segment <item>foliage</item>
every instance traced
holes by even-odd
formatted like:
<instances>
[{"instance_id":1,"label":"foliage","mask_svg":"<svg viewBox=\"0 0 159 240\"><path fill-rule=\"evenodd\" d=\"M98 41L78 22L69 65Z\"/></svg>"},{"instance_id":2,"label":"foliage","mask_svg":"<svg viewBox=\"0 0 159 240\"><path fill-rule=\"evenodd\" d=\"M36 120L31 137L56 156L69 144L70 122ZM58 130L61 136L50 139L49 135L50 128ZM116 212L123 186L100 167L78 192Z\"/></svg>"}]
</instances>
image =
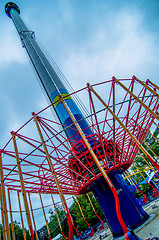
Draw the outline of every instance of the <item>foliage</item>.
<instances>
[{"instance_id":1,"label":"foliage","mask_svg":"<svg viewBox=\"0 0 159 240\"><path fill-rule=\"evenodd\" d=\"M78 197L78 200L82 209L84 216L87 222L92 226L97 223L99 222L99 218L96 216L88 199L86 195L82 195ZM89 228L88 227L88 226L83 219L83 218L79 209L78 202L77 204L76 200L74 196L74 201L71 207L70 208L70 212L72 216L75 226L79 231L84 231ZM61 233L60 229L58 226L58 224L56 214L51 208L49 211L50 216L49 219L50 220L49 225L49 229L52 230L50 229L54 230L52 234L51 233L51 237L55 237L58 233ZM64 220L65 215L63 209L58 205L56 205L57 211L59 216L63 231L66 236L68 236L68 226L66 217ZM93 196L92 192L91 194L89 194L89 195L94 207L96 212L101 218L102 219L104 219L104 216L101 209L96 200Z\"/></svg>"},{"instance_id":2,"label":"foliage","mask_svg":"<svg viewBox=\"0 0 159 240\"><path fill-rule=\"evenodd\" d=\"M23 231L21 227L19 222L15 221L13 223L15 236L16 240L22 240L24 239L23 235ZM1 238L0 238L1 240L5 239L3 237L3 229L1 223L0 226L0 234ZM29 230L25 229L25 233L26 237L27 240L30 240ZM9 225L10 234L10 238L11 240L14 238L12 238L11 223Z\"/></svg>"},{"instance_id":3,"label":"foliage","mask_svg":"<svg viewBox=\"0 0 159 240\"><path fill-rule=\"evenodd\" d=\"M59 222L58 224L57 217L55 211L54 211L51 209L50 208L48 213L50 214L49 219L49 227L51 235L52 238L58 235L58 233L61 233L61 231L59 227ZM66 236L68 235L68 226L67 221L63 208L58 204L56 204L56 209L58 214L58 218L59 217L62 228L63 231Z\"/></svg>"},{"instance_id":4,"label":"foliage","mask_svg":"<svg viewBox=\"0 0 159 240\"><path fill-rule=\"evenodd\" d=\"M53 222L57 222L57 217L55 212L51 209L50 208L48 213L50 214L49 219L49 221L53 223ZM61 206L58 204L56 204L56 208L59 218L63 217L64 215L65 214L63 209L62 206Z\"/></svg>"},{"instance_id":5,"label":"foliage","mask_svg":"<svg viewBox=\"0 0 159 240\"><path fill-rule=\"evenodd\" d=\"M82 196L78 196L77 198L81 207L84 217L89 224L91 226L92 226L98 222L99 222L99 218L96 216L90 203L87 196L85 195L80 195ZM74 218L75 223L79 231L85 231L87 228L88 230L88 225L86 223L83 218L77 202L75 198L74 197L74 202L71 209L72 210L72 214ZM94 197L92 193L89 194L89 195L94 207L96 212L101 218L102 219L104 219L104 216L102 211L99 205Z\"/></svg>"},{"instance_id":6,"label":"foliage","mask_svg":"<svg viewBox=\"0 0 159 240\"><path fill-rule=\"evenodd\" d=\"M142 175L139 173L134 176L133 179L135 182L137 184L143 181L145 177L146 178L147 178L147 174L145 172L146 167L148 167L147 163L145 162L148 162L151 167L152 165L151 163L145 154L140 150L136 157L134 161L135 165L130 168L135 172L139 171L138 170L138 168L141 173L142 171ZM154 161L158 161L158 158L155 156L159 156L159 144L157 140L159 139L158 134L159 136L159 132L157 128L156 130L153 135L153 137L149 132L147 135L142 145L146 150L152 157ZM143 193L147 193L152 189L150 185L146 184L142 184L141 183L140 188ZM138 197L140 197L141 193L137 193ZM151 172L151 170L149 170L149 175ZM137 168L135 166L136 164ZM143 174L144 178L142 176Z\"/></svg>"}]
</instances>

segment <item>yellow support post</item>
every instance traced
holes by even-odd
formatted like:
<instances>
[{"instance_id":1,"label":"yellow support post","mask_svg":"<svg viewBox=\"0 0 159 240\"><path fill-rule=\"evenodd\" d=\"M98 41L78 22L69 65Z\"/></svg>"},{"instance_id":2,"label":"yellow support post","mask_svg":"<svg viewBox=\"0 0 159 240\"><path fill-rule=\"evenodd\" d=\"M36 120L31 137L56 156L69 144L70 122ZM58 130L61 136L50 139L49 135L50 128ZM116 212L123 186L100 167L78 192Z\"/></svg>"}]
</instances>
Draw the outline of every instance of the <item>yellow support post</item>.
<instances>
[{"instance_id":1,"label":"yellow support post","mask_svg":"<svg viewBox=\"0 0 159 240\"><path fill-rule=\"evenodd\" d=\"M99 220L103 222L96 212L92 202L88 193L86 195L90 203L95 214L99 219ZM104 223L103 226L104 228Z\"/></svg>"},{"instance_id":2,"label":"yellow support post","mask_svg":"<svg viewBox=\"0 0 159 240\"><path fill-rule=\"evenodd\" d=\"M2 159L2 155L0 152L0 169L1 185L1 190L2 200L3 212L4 216L5 230L6 240L10 240L9 224L8 218L7 207L6 199L5 188L4 181L3 168Z\"/></svg>"},{"instance_id":3,"label":"yellow support post","mask_svg":"<svg viewBox=\"0 0 159 240\"><path fill-rule=\"evenodd\" d=\"M90 227L89 223L87 222L84 216L82 209L78 200L77 196L75 196L76 200L80 210L82 216L87 225Z\"/></svg>"},{"instance_id":4,"label":"yellow support post","mask_svg":"<svg viewBox=\"0 0 159 240\"><path fill-rule=\"evenodd\" d=\"M86 146L93 158L95 162L101 173L105 179L109 186L114 196L116 205L117 216L122 228L125 235L125 238L129 240L129 237L127 235L128 229L121 215L120 206L120 204L118 194L114 186L108 176L98 159L91 146L85 136L77 121L64 100L61 95L61 101L63 104L72 121L80 135L84 142Z\"/></svg>"},{"instance_id":5,"label":"yellow support post","mask_svg":"<svg viewBox=\"0 0 159 240\"><path fill-rule=\"evenodd\" d=\"M153 188L154 192L154 197L157 197L159 194L157 188L155 188L152 184L148 182L144 176L135 163L132 164L136 167L140 174L146 182L147 184Z\"/></svg>"},{"instance_id":6,"label":"yellow support post","mask_svg":"<svg viewBox=\"0 0 159 240\"><path fill-rule=\"evenodd\" d=\"M8 200L9 204L10 216L11 225L12 235L12 239L15 240L15 235L13 221L12 211L11 202L10 194L10 190L8 188Z\"/></svg>"},{"instance_id":7,"label":"yellow support post","mask_svg":"<svg viewBox=\"0 0 159 240\"><path fill-rule=\"evenodd\" d=\"M45 221L48 234L50 240L51 240L51 237L49 227L47 221L45 212L44 207L42 200L41 194L39 193L40 200L42 208Z\"/></svg>"},{"instance_id":8,"label":"yellow support post","mask_svg":"<svg viewBox=\"0 0 159 240\"><path fill-rule=\"evenodd\" d=\"M156 84L152 83L148 78L148 82L157 89L159 90L159 88Z\"/></svg>"},{"instance_id":9,"label":"yellow support post","mask_svg":"<svg viewBox=\"0 0 159 240\"><path fill-rule=\"evenodd\" d=\"M138 82L147 89L159 98L159 96L156 91L155 91L147 85L142 81L135 76L133 76L136 81ZM156 87L156 88L158 87L154 84Z\"/></svg>"},{"instance_id":10,"label":"yellow support post","mask_svg":"<svg viewBox=\"0 0 159 240\"><path fill-rule=\"evenodd\" d=\"M144 143L154 155L155 157L159 159L159 158L149 146L144 140Z\"/></svg>"},{"instance_id":11,"label":"yellow support post","mask_svg":"<svg viewBox=\"0 0 159 240\"><path fill-rule=\"evenodd\" d=\"M20 199L20 195L18 191L17 192L18 200L20 213L21 221L23 233L24 240L26 240L26 235L24 225L22 213L22 211Z\"/></svg>"},{"instance_id":12,"label":"yellow support post","mask_svg":"<svg viewBox=\"0 0 159 240\"><path fill-rule=\"evenodd\" d=\"M148 158L153 165L157 168L158 171L159 169L159 164L153 160L149 153L146 150L140 143L132 133L127 129L123 123L113 112L109 107L104 101L97 93L93 88L92 86L89 86L90 89L103 104L106 108L118 122L127 133L132 139L141 150ZM135 98L137 98L136 96ZM143 103L142 104L143 106Z\"/></svg>"},{"instance_id":13,"label":"yellow support post","mask_svg":"<svg viewBox=\"0 0 159 240\"><path fill-rule=\"evenodd\" d=\"M154 112L146 105L133 93L126 87L117 79L114 77L115 81L127 92L135 99L136 99L136 101L140 103L147 111L151 113L152 117L153 115L158 121L159 119L158 115Z\"/></svg>"},{"instance_id":14,"label":"yellow support post","mask_svg":"<svg viewBox=\"0 0 159 240\"><path fill-rule=\"evenodd\" d=\"M144 156L139 153L138 154L142 159L143 157L143 159L147 164L149 167L150 168L146 170L152 169L152 170L156 175L155 168L154 167L150 165L148 161L146 160Z\"/></svg>"},{"instance_id":15,"label":"yellow support post","mask_svg":"<svg viewBox=\"0 0 159 240\"><path fill-rule=\"evenodd\" d=\"M66 240L67 240L66 236L64 235L60 221L57 210L55 204L52 194L51 195L52 200L54 207L54 208L57 218L58 222L61 232L65 239Z\"/></svg>"},{"instance_id":16,"label":"yellow support post","mask_svg":"<svg viewBox=\"0 0 159 240\"><path fill-rule=\"evenodd\" d=\"M2 196L1 189L1 184L0 186L0 197L1 205L1 209L2 223L3 235L3 239L6 240L5 227L4 213L3 208Z\"/></svg>"},{"instance_id":17,"label":"yellow support post","mask_svg":"<svg viewBox=\"0 0 159 240\"><path fill-rule=\"evenodd\" d=\"M159 143L159 141L149 130L150 135Z\"/></svg>"},{"instance_id":18,"label":"yellow support post","mask_svg":"<svg viewBox=\"0 0 159 240\"><path fill-rule=\"evenodd\" d=\"M142 194L144 198L142 203L144 203L144 205L147 201L147 197L138 187L135 183L133 179L131 178L128 179L131 181L138 191ZM129 178L128 174L127 170L126 173Z\"/></svg>"},{"instance_id":19,"label":"yellow support post","mask_svg":"<svg viewBox=\"0 0 159 240\"><path fill-rule=\"evenodd\" d=\"M34 235L32 225L29 209L27 198L25 187L24 183L23 178L20 162L18 150L15 136L13 132L11 132L12 136L13 143L15 151L16 159L17 161L18 171L21 187L21 189L23 197L24 203L26 214L28 225L31 237L31 240L34 240Z\"/></svg>"},{"instance_id":20,"label":"yellow support post","mask_svg":"<svg viewBox=\"0 0 159 240\"><path fill-rule=\"evenodd\" d=\"M130 174L130 172L128 175L128 173L122 177L125 179L129 178L135 175L140 174L140 172L138 171L132 171L134 172ZM153 168L152 167L149 167L145 168L145 171L147 171L151 169L153 170Z\"/></svg>"},{"instance_id":21,"label":"yellow support post","mask_svg":"<svg viewBox=\"0 0 159 240\"><path fill-rule=\"evenodd\" d=\"M89 201L91 205L94 212L95 212L95 209L91 200L88 193L86 194Z\"/></svg>"},{"instance_id":22,"label":"yellow support post","mask_svg":"<svg viewBox=\"0 0 159 240\"><path fill-rule=\"evenodd\" d=\"M41 142L43 146L46 156L47 161L50 169L51 169L52 174L55 181L60 198L66 215L68 221L69 227L69 240L71 240L73 237L73 228L74 226L72 218L68 208L67 205L64 195L62 191L61 187L57 178L57 175L55 171L52 163L51 158L50 156L46 145L41 131L39 126L38 119L35 113L32 113L33 117L35 121L36 126L41 140Z\"/></svg>"},{"instance_id":23,"label":"yellow support post","mask_svg":"<svg viewBox=\"0 0 159 240\"><path fill-rule=\"evenodd\" d=\"M153 124L155 124L157 128L159 127L158 124L155 123L155 121L153 121Z\"/></svg>"},{"instance_id":24,"label":"yellow support post","mask_svg":"<svg viewBox=\"0 0 159 240\"><path fill-rule=\"evenodd\" d=\"M32 206L31 201L30 193L28 193L28 197L31 211L33 223L34 224L34 228L35 232L36 240L38 240L38 238L36 226L34 217L33 210Z\"/></svg>"}]
</instances>

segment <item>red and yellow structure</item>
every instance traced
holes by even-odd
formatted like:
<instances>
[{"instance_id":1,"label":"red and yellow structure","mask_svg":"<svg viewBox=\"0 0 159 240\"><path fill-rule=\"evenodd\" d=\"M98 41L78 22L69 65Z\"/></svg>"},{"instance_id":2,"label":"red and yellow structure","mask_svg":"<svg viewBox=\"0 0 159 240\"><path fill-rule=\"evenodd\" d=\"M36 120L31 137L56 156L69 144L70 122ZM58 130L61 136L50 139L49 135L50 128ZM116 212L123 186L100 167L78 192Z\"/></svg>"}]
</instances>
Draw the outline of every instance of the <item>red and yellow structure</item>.
<instances>
[{"instance_id":1,"label":"red and yellow structure","mask_svg":"<svg viewBox=\"0 0 159 240\"><path fill-rule=\"evenodd\" d=\"M159 162L151 156L149 152L142 145L146 136L150 130L159 121L158 110L159 105L158 98L158 87L149 80L145 81L140 80L134 76L130 79L117 79L114 77L110 80L92 85L88 84L85 88L70 94L67 90L64 84L49 62L44 54L37 44L34 33L26 27L20 16L20 11L17 5L11 2L6 5L5 10L8 16L13 20L22 42L32 62L39 77L40 82L43 86L50 101L50 105L38 113L32 113L32 117L19 129L11 132L11 138L0 151L1 183L1 207L4 237L9 240L10 238L6 198L6 190L17 191L19 204L20 209L20 202L19 193L22 193L28 227L32 239L34 239L34 231L37 240L36 227L36 219L34 219L33 211L29 194L32 193L39 195L45 221L47 228L49 238L51 239L51 235L48 226L42 199L42 194L58 194L68 221L68 236L69 240L73 239L73 231L79 234L73 222L66 200L65 195L77 195L87 193L92 191L102 208L106 217L113 235L117 239L123 236L128 240L134 239L128 227L135 229L145 223L150 218L138 203L134 196L130 191L123 178L122 175L132 164L139 150L143 152L148 159L149 165L157 172L159 169ZM73 99L77 93L85 97L85 104L89 110L89 114L83 114ZM59 121L54 121L51 115L48 117L50 109L53 109ZM10 209L12 204L8 197ZM59 125L61 126L61 131L57 130ZM12 233L15 233L12 226Z\"/></svg>"}]
</instances>

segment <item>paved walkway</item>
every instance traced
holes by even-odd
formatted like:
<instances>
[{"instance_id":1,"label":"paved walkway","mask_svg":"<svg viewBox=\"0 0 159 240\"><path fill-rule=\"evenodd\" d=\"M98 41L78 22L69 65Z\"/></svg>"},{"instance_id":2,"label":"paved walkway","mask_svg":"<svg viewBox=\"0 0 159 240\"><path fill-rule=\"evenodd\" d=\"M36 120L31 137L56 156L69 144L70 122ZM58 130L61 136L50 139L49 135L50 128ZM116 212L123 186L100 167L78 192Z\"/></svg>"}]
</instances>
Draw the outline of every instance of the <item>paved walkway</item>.
<instances>
[{"instance_id":1,"label":"paved walkway","mask_svg":"<svg viewBox=\"0 0 159 240\"><path fill-rule=\"evenodd\" d=\"M157 200L155 200L149 204L144 207L144 210L150 215L152 220L151 220L140 229L141 230L136 231L137 236L144 240L149 238L150 234L151 233L155 234L153 235L159 237L159 199ZM100 235L102 236L101 239L108 240L113 239L113 237L110 231L110 230L106 229L108 230L104 230L99 233L97 233L89 240L100 240ZM152 204L156 203L155 204L155 206L153 209ZM107 233L107 238L106 236ZM122 239L121 237L120 239ZM125 239L124 237L123 239Z\"/></svg>"}]
</instances>

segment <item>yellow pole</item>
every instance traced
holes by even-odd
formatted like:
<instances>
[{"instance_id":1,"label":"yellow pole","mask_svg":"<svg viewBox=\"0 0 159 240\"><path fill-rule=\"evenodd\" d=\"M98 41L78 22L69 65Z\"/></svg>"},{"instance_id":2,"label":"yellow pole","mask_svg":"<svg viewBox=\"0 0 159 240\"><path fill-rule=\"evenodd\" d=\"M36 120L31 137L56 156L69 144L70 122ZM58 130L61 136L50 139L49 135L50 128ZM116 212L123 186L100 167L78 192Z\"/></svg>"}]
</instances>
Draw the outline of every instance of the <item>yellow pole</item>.
<instances>
[{"instance_id":1,"label":"yellow pole","mask_svg":"<svg viewBox=\"0 0 159 240\"><path fill-rule=\"evenodd\" d=\"M75 195L76 200L78 205L83 218L85 222L88 226L90 229L91 228L91 235L88 236L91 236L93 235L93 228L91 227L90 227L90 226L86 219L85 218L81 207L77 197Z\"/></svg>"},{"instance_id":2,"label":"yellow pole","mask_svg":"<svg viewBox=\"0 0 159 240\"><path fill-rule=\"evenodd\" d=\"M141 191L135 183L132 178L129 178L129 179L134 185L139 192L143 195L144 199L143 198L143 203L146 203L147 202L147 198L145 194ZM126 171L127 176L128 176L128 172Z\"/></svg>"},{"instance_id":3,"label":"yellow pole","mask_svg":"<svg viewBox=\"0 0 159 240\"><path fill-rule=\"evenodd\" d=\"M11 132L13 141L13 143L15 151L16 159L17 161L18 171L21 187L22 194L24 202L25 209L28 225L31 236L31 240L34 240L34 235L32 225L31 218L30 214L29 209L27 198L25 187L24 183L23 178L20 162L18 150L15 136L13 132Z\"/></svg>"},{"instance_id":4,"label":"yellow pole","mask_svg":"<svg viewBox=\"0 0 159 240\"><path fill-rule=\"evenodd\" d=\"M155 122L154 120L153 123L154 125L155 123L156 127L159 127Z\"/></svg>"},{"instance_id":5,"label":"yellow pole","mask_svg":"<svg viewBox=\"0 0 159 240\"><path fill-rule=\"evenodd\" d=\"M90 89L103 104L106 108L113 116L123 128L128 134L136 144L141 150L148 158L155 167L159 170L159 164L153 160L151 156L150 155L140 143L132 133L127 129L123 123L113 112L109 107L104 101L97 93L93 88L92 86L89 86Z\"/></svg>"},{"instance_id":6,"label":"yellow pole","mask_svg":"<svg viewBox=\"0 0 159 240\"><path fill-rule=\"evenodd\" d=\"M93 158L95 162L101 173L105 179L109 186L114 196L115 200L117 215L119 221L124 232L126 239L130 239L127 236L128 229L121 215L120 208L120 204L118 194L115 188L105 171L98 159L91 146L85 136L77 121L64 100L61 95L61 101L63 104L66 110L75 126L80 135L84 142L86 146Z\"/></svg>"},{"instance_id":7,"label":"yellow pole","mask_svg":"<svg viewBox=\"0 0 159 240\"><path fill-rule=\"evenodd\" d=\"M2 196L1 189L1 184L0 186L0 197L1 205L1 209L2 223L3 237L4 240L6 240L5 227L4 213L3 206Z\"/></svg>"},{"instance_id":8,"label":"yellow pole","mask_svg":"<svg viewBox=\"0 0 159 240\"><path fill-rule=\"evenodd\" d=\"M149 167L150 168L146 170L152 169L154 173L155 171L154 167L150 165L148 161L143 157L145 156L142 156L139 152L138 154L139 156L143 158L143 159L147 164Z\"/></svg>"},{"instance_id":9,"label":"yellow pole","mask_svg":"<svg viewBox=\"0 0 159 240\"><path fill-rule=\"evenodd\" d=\"M84 216L82 209L78 200L76 196L75 197L78 205L83 218L85 222L86 222L89 227L90 227L89 223L87 222Z\"/></svg>"},{"instance_id":10,"label":"yellow pole","mask_svg":"<svg viewBox=\"0 0 159 240\"><path fill-rule=\"evenodd\" d=\"M128 173L125 175L122 177L125 179L129 178L135 175L140 174L140 172L138 171L133 171L133 173L129 174L131 173ZM144 169L146 170L144 171L147 171L151 169L152 169L152 167L148 167ZM125 172L123 173L125 174Z\"/></svg>"},{"instance_id":11,"label":"yellow pole","mask_svg":"<svg viewBox=\"0 0 159 240\"><path fill-rule=\"evenodd\" d=\"M159 142L159 141L149 130L150 135L158 142Z\"/></svg>"},{"instance_id":12,"label":"yellow pole","mask_svg":"<svg viewBox=\"0 0 159 240\"><path fill-rule=\"evenodd\" d=\"M155 91L143 82L135 76L133 76L135 80L139 82L140 84L146 88L155 95L159 98L159 96L156 91Z\"/></svg>"},{"instance_id":13,"label":"yellow pole","mask_svg":"<svg viewBox=\"0 0 159 240\"><path fill-rule=\"evenodd\" d=\"M91 205L94 212L95 212L95 209L91 200L88 193L86 194L89 201Z\"/></svg>"},{"instance_id":14,"label":"yellow pole","mask_svg":"<svg viewBox=\"0 0 159 240\"><path fill-rule=\"evenodd\" d=\"M136 168L141 176L142 176L145 181L146 179L140 170L134 162L133 163L133 164Z\"/></svg>"},{"instance_id":15,"label":"yellow pole","mask_svg":"<svg viewBox=\"0 0 159 240\"><path fill-rule=\"evenodd\" d=\"M60 198L66 215L68 221L69 227L69 238L70 240L73 236L73 228L74 226L72 218L68 208L67 205L64 195L62 191L61 187L57 178L57 175L54 169L50 156L41 131L39 125L37 117L35 113L32 113L33 117L35 121L36 126L41 140L41 142L43 146L46 156L47 161L50 169L51 169L53 177L55 181Z\"/></svg>"},{"instance_id":16,"label":"yellow pole","mask_svg":"<svg viewBox=\"0 0 159 240\"><path fill-rule=\"evenodd\" d=\"M148 82L152 85L157 89L159 90L159 88L156 84L152 83L148 78Z\"/></svg>"},{"instance_id":17,"label":"yellow pole","mask_svg":"<svg viewBox=\"0 0 159 240\"><path fill-rule=\"evenodd\" d=\"M20 196L18 190L17 192L18 200L20 213L21 221L23 233L24 240L26 240L26 235L24 225L22 213L22 210L20 200Z\"/></svg>"},{"instance_id":18,"label":"yellow pole","mask_svg":"<svg viewBox=\"0 0 159 240\"><path fill-rule=\"evenodd\" d=\"M126 87L117 79L114 77L115 81L127 92L134 98L136 99L136 101L140 103L147 111L151 113L152 117L153 115L158 121L159 119L158 115L154 112L146 105L133 93Z\"/></svg>"},{"instance_id":19,"label":"yellow pole","mask_svg":"<svg viewBox=\"0 0 159 240\"><path fill-rule=\"evenodd\" d=\"M158 189L155 187L149 182L148 182L144 176L135 163L133 163L134 165L138 170L140 174L146 182L148 185L152 187L154 191L154 195L153 196L154 198L158 196L159 194Z\"/></svg>"},{"instance_id":20,"label":"yellow pole","mask_svg":"<svg viewBox=\"0 0 159 240\"><path fill-rule=\"evenodd\" d=\"M13 221L12 211L11 204L10 192L8 188L8 198L10 213L10 217L11 225L12 235L12 239L15 240L15 235Z\"/></svg>"},{"instance_id":21,"label":"yellow pole","mask_svg":"<svg viewBox=\"0 0 159 240\"><path fill-rule=\"evenodd\" d=\"M67 239L63 232L62 228L58 214L54 200L52 194L51 195L52 200L54 207L54 208L57 218L58 222L61 232L65 239Z\"/></svg>"},{"instance_id":22,"label":"yellow pole","mask_svg":"<svg viewBox=\"0 0 159 240\"><path fill-rule=\"evenodd\" d=\"M0 152L0 169L1 185L1 190L2 198L2 202L4 217L5 229L6 239L9 240L10 240L9 224L8 218L7 207L6 199L5 188L4 181L3 168L2 159L2 155Z\"/></svg>"},{"instance_id":23,"label":"yellow pole","mask_svg":"<svg viewBox=\"0 0 159 240\"><path fill-rule=\"evenodd\" d=\"M35 235L37 240L38 240L38 238L36 226L34 217L33 210L32 206L31 201L30 193L28 193L28 197L31 211L33 223L34 225Z\"/></svg>"},{"instance_id":24,"label":"yellow pole","mask_svg":"<svg viewBox=\"0 0 159 240\"><path fill-rule=\"evenodd\" d=\"M39 195L41 203L42 208L45 221L47 230L49 237L50 240L51 240L51 237L49 227L47 221L45 212L44 207L42 200L41 194L39 192Z\"/></svg>"},{"instance_id":25,"label":"yellow pole","mask_svg":"<svg viewBox=\"0 0 159 240\"><path fill-rule=\"evenodd\" d=\"M154 155L155 157L159 159L159 158L150 147L151 146L147 146L149 145L144 141L144 143Z\"/></svg>"}]
</instances>

